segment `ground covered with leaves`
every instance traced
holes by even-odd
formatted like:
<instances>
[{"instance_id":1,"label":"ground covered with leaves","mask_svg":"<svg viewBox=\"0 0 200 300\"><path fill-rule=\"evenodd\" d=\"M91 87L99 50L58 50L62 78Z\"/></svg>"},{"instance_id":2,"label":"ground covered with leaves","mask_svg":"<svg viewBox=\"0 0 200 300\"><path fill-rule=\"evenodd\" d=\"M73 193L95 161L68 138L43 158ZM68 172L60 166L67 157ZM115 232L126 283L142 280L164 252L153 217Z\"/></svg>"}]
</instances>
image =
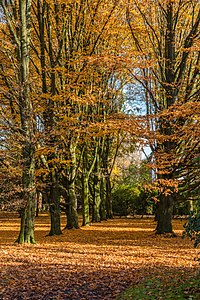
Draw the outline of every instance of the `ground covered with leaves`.
<instances>
[{"instance_id":1,"label":"ground covered with leaves","mask_svg":"<svg viewBox=\"0 0 200 300\"><path fill-rule=\"evenodd\" d=\"M95 224L75 230L65 230L61 236L53 237L46 236L49 230L49 219L47 215L36 218L35 233L37 245L23 245L13 244L18 234L20 220L16 214L0 213L0 299L32 299L41 299L102 300L116 299L120 297L126 299L135 299L130 295L123 296L123 291L131 285L136 291L141 284L146 283L147 288L155 282L159 282L159 289L163 291L163 287L171 288L183 285L186 280L192 281L198 268L198 262L194 260L198 252L193 248L193 244L186 238L181 237L185 220L174 221L174 227L177 237L173 238L168 236L158 236L154 235L155 222L151 219L115 219ZM149 298L142 297L136 299L164 299L151 294ZM182 299L196 299L188 297L187 288ZM65 216L62 216L62 225L65 226ZM196 289L195 294L200 293Z\"/></svg>"}]
</instances>

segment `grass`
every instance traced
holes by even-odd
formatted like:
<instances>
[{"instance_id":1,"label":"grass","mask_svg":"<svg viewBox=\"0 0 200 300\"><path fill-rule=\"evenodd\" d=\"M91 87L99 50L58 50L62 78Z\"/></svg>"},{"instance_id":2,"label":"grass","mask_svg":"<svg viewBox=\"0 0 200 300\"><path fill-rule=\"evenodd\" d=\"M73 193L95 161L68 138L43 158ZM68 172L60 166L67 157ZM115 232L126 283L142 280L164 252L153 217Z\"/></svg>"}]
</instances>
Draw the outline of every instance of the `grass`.
<instances>
[{"instance_id":1,"label":"grass","mask_svg":"<svg viewBox=\"0 0 200 300\"><path fill-rule=\"evenodd\" d=\"M196 275L195 277L188 279L183 282L179 282L172 280L166 284L166 281L160 280L157 278L152 279L127 289L124 293L117 298L119 300L141 300L145 299L146 300L163 299L167 300L178 299L183 300L181 299L200 300L200 276Z\"/></svg>"}]
</instances>

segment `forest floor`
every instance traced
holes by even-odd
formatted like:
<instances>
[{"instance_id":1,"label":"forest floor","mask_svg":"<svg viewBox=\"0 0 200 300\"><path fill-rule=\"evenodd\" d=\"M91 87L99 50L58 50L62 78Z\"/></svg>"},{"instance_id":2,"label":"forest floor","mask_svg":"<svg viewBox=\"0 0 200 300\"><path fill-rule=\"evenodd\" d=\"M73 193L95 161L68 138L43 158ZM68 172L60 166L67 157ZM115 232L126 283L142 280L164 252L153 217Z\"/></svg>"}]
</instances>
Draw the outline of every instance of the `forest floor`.
<instances>
[{"instance_id":1,"label":"forest floor","mask_svg":"<svg viewBox=\"0 0 200 300\"><path fill-rule=\"evenodd\" d=\"M147 280L155 279L162 282L162 286L173 281L174 285L179 285L186 279L192 278L198 268L198 262L194 260L198 253L193 247L193 243L187 238L181 237L185 220L174 220L174 231L178 237L160 236L154 234L155 222L151 219L144 218L140 219L113 219L75 230L64 230L62 235L51 237L47 236L49 229L49 218L46 214L36 218L35 229L36 245L19 245L14 243L18 235L20 220L17 215L6 213L0 213L0 299L6 300L23 299L45 299L98 300L107 300L114 299L129 286L136 286ZM65 216L62 215L62 226L65 227ZM159 299L152 296L150 299Z\"/></svg>"}]
</instances>

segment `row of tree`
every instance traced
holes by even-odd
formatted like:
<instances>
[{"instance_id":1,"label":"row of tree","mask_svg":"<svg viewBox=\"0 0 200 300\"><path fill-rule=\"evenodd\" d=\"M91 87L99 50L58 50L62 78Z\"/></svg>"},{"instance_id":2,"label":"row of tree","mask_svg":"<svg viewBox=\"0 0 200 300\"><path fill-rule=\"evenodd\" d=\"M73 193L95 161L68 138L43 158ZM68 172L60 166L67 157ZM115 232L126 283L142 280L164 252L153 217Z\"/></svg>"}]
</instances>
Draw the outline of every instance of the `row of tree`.
<instances>
[{"instance_id":1,"label":"row of tree","mask_svg":"<svg viewBox=\"0 0 200 300\"><path fill-rule=\"evenodd\" d=\"M196 196L198 187L199 151L199 42L200 5L197 0L137 1L75 0L77 1L27 0L12 1L0 0L1 18L0 82L1 90L1 199L8 199L12 206L14 197L18 198L17 204L21 209L21 229L17 242L22 243L34 243L34 225L36 190L46 196L49 207L51 219L50 235L60 234L60 207L64 205L67 215L67 228L78 228L77 197L81 199L83 225L89 225L91 206L93 222L112 217L111 184L111 176L114 164L120 146L126 135L132 145L148 141L151 148L153 160L149 161L154 171L155 177L151 189L157 190L158 208L157 233L172 232L172 213L175 200ZM134 116L126 113L126 99L135 98L129 91L130 85L135 90L139 90L147 110L144 116ZM135 93L136 100L140 97Z\"/></svg>"}]
</instances>

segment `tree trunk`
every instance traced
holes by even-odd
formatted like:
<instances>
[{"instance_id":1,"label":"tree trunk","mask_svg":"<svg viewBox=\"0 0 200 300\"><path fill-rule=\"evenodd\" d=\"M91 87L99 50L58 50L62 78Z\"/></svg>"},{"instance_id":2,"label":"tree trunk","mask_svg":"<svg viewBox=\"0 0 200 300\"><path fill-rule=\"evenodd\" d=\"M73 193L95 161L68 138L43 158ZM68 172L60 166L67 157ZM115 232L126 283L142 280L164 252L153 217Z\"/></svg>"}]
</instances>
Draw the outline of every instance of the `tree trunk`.
<instances>
[{"instance_id":1,"label":"tree trunk","mask_svg":"<svg viewBox=\"0 0 200 300\"><path fill-rule=\"evenodd\" d=\"M31 149L30 149L29 145L26 147L24 147L23 152L23 176L22 180L23 184L23 199L25 203L25 207L22 209L21 216L21 223L20 232L18 238L16 242L21 243L19 244L28 243L35 243L34 235L34 231L35 209L35 157L35 148Z\"/></svg>"},{"instance_id":2,"label":"tree trunk","mask_svg":"<svg viewBox=\"0 0 200 300\"><path fill-rule=\"evenodd\" d=\"M72 228L78 229L79 227L78 221L77 204L77 199L75 190L75 186L74 181L73 182L69 184L68 190L69 196L69 205L67 213L67 223L66 228L69 229L74 229Z\"/></svg>"},{"instance_id":3,"label":"tree trunk","mask_svg":"<svg viewBox=\"0 0 200 300\"><path fill-rule=\"evenodd\" d=\"M82 161L82 200L83 210L82 208L83 221L82 226L86 226L90 225L89 205L89 181L90 175L92 171L94 168L97 156L98 145L95 146L93 158L89 165L88 160L88 150L86 146L83 152Z\"/></svg>"},{"instance_id":4,"label":"tree trunk","mask_svg":"<svg viewBox=\"0 0 200 300\"><path fill-rule=\"evenodd\" d=\"M49 207L50 213L51 227L50 229L49 236L58 235L62 234L61 228L60 217L60 195L59 191L58 186L54 185L56 186L52 186L50 192L50 209Z\"/></svg>"},{"instance_id":5,"label":"tree trunk","mask_svg":"<svg viewBox=\"0 0 200 300\"><path fill-rule=\"evenodd\" d=\"M96 181L95 179L94 188L94 194L93 211L93 218L92 222L100 222L101 219L100 214L100 206L101 202L100 191L100 183L98 179Z\"/></svg>"},{"instance_id":6,"label":"tree trunk","mask_svg":"<svg viewBox=\"0 0 200 300\"><path fill-rule=\"evenodd\" d=\"M113 218L112 203L111 187L110 177L106 177L106 205L107 217L108 219L112 219Z\"/></svg>"},{"instance_id":7,"label":"tree trunk","mask_svg":"<svg viewBox=\"0 0 200 300\"><path fill-rule=\"evenodd\" d=\"M78 229L79 227L78 221L77 204L77 199L75 185L75 181L78 169L76 159L76 149L77 145L76 141L71 140L68 144L69 148L68 149L68 153L69 157L66 158L70 160L70 166L65 168L63 174L64 172L64 176L62 178L62 184L64 188L64 196L66 204L66 211L67 223L65 229L74 229L72 228Z\"/></svg>"},{"instance_id":8,"label":"tree trunk","mask_svg":"<svg viewBox=\"0 0 200 300\"><path fill-rule=\"evenodd\" d=\"M36 208L35 215L37 217L39 216L39 212L41 212L42 206L42 195L40 191L36 190L36 198L35 200L36 204Z\"/></svg>"},{"instance_id":9,"label":"tree trunk","mask_svg":"<svg viewBox=\"0 0 200 300\"><path fill-rule=\"evenodd\" d=\"M104 193L104 180L103 178L101 179L100 188L101 203L100 206L100 214L101 220L107 220L106 213L106 199Z\"/></svg>"},{"instance_id":10,"label":"tree trunk","mask_svg":"<svg viewBox=\"0 0 200 300\"><path fill-rule=\"evenodd\" d=\"M100 177L101 169L100 160L100 156L99 149L96 156L95 170L94 175L94 191L93 208L93 215L92 222L100 222L101 218L100 217L100 206L101 202L100 185Z\"/></svg>"},{"instance_id":11,"label":"tree trunk","mask_svg":"<svg viewBox=\"0 0 200 300\"><path fill-rule=\"evenodd\" d=\"M106 218L111 219L113 218L112 204L111 185L110 177L115 160L117 156L118 148L119 150L119 144L117 144L117 146L115 150L115 154L114 156L112 165L110 165L109 158L109 157L111 154L112 137L108 136L105 141L105 150L103 154L102 160L104 176L105 180L105 187L106 195L105 199L106 205Z\"/></svg>"},{"instance_id":12,"label":"tree trunk","mask_svg":"<svg viewBox=\"0 0 200 300\"><path fill-rule=\"evenodd\" d=\"M173 233L172 226L173 211L174 201L173 195L166 195L168 196L161 195L160 200L158 203L157 225L156 229L156 233L159 234L169 233Z\"/></svg>"},{"instance_id":13,"label":"tree trunk","mask_svg":"<svg viewBox=\"0 0 200 300\"><path fill-rule=\"evenodd\" d=\"M20 244L28 243L29 244L35 244L34 233L34 223L35 207L33 206L29 203L29 207L28 205L27 207L22 209L21 220L20 232L18 238L16 242Z\"/></svg>"},{"instance_id":14,"label":"tree trunk","mask_svg":"<svg viewBox=\"0 0 200 300\"><path fill-rule=\"evenodd\" d=\"M20 37L18 57L19 61L19 82L20 86L19 101L20 114L23 140L22 141L22 157L23 161L22 172L22 180L23 194L24 206L22 210L21 219L21 223L20 232L18 238L16 242L21 243L35 243L34 234L35 205L35 155L34 132L34 120L32 104L30 99L29 74L30 48L30 20L31 0L19 0L19 11L21 27L20 30Z\"/></svg>"},{"instance_id":15,"label":"tree trunk","mask_svg":"<svg viewBox=\"0 0 200 300\"><path fill-rule=\"evenodd\" d=\"M89 207L89 182L88 184L89 179L87 175L87 174L82 173L82 203L83 207L82 212L83 219L82 226L89 226L90 224Z\"/></svg>"}]
</instances>

